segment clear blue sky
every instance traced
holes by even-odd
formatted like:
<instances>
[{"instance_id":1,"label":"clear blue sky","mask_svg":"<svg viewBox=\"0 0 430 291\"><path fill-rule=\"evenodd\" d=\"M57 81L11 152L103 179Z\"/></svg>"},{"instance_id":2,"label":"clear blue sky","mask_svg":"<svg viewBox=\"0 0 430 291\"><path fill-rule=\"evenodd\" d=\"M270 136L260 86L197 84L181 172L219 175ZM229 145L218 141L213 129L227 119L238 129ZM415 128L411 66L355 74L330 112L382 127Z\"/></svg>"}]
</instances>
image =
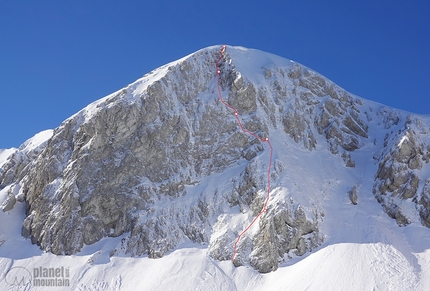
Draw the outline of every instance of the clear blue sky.
<instances>
[{"instance_id":1,"label":"clear blue sky","mask_svg":"<svg viewBox=\"0 0 430 291\"><path fill-rule=\"evenodd\" d=\"M127 85L153 69L205 47L216 44L240 45L273 53L301 63L324 75L353 94L388 105L417 113L430 114L430 0L356 1L335 0L224 1L163 1L120 1L102 0L44 1L0 0L0 148L16 147L39 131L56 127L64 120L90 103Z\"/></svg>"}]
</instances>

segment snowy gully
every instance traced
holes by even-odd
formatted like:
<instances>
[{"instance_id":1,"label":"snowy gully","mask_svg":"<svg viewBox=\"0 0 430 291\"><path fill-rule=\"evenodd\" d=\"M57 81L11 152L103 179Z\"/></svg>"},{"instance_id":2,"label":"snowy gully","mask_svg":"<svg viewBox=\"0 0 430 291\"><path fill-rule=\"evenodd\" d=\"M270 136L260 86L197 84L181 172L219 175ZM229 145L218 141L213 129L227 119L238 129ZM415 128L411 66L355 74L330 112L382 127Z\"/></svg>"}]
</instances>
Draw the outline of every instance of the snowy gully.
<instances>
[{"instance_id":1,"label":"snowy gully","mask_svg":"<svg viewBox=\"0 0 430 291\"><path fill-rule=\"evenodd\" d=\"M223 58L224 53L226 49L226 45L223 45L220 50L220 54L219 58L216 63L217 84L218 90L219 98L222 104L233 111L237 121L240 128L243 132L248 134L259 140L260 142L268 144L270 149L270 154L267 179L268 179L267 184L268 185L267 190L267 196L264 205L262 209L255 217L251 222L239 235L234 244L234 248L233 253L231 260L233 263L236 256L237 250L237 245L241 238L251 227L263 213L267 211L267 206L270 196L270 181L271 183L270 173L272 165L272 158L273 150L272 146L268 137L264 138L264 139L260 137L254 133L244 128L240 120L238 110L227 103L223 99L221 91L220 77L221 71L219 67L219 64Z\"/></svg>"}]
</instances>

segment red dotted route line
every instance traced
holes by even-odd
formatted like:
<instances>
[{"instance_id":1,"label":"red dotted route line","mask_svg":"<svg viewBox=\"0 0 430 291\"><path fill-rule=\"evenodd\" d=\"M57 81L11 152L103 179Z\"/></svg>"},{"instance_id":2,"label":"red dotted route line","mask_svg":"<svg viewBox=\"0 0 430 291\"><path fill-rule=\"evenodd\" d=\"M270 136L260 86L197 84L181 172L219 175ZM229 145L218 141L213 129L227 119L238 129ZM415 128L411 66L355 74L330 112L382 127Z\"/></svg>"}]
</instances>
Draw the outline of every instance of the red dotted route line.
<instances>
[{"instance_id":1,"label":"red dotted route line","mask_svg":"<svg viewBox=\"0 0 430 291\"><path fill-rule=\"evenodd\" d=\"M263 208L255 217L252 221L239 235L234 244L234 251L231 259L233 263L237 252L237 245L241 238L250 228L255 222L263 213L267 211L267 206L270 196L270 189L271 191L270 182L271 182L270 175L272 164L272 159L273 149L268 137L264 138L264 139L260 137L254 133L244 128L240 120L238 110L227 103L223 99L221 91L220 81L220 77L221 71L219 68L219 62L222 60L224 51L226 50L226 45L223 45L220 51L220 56L216 63L217 80L217 84L220 102L233 111L240 128L244 132L252 136L257 139L261 142L269 144L270 150L270 157L269 164L267 172L268 172L268 181L267 196Z\"/></svg>"}]
</instances>

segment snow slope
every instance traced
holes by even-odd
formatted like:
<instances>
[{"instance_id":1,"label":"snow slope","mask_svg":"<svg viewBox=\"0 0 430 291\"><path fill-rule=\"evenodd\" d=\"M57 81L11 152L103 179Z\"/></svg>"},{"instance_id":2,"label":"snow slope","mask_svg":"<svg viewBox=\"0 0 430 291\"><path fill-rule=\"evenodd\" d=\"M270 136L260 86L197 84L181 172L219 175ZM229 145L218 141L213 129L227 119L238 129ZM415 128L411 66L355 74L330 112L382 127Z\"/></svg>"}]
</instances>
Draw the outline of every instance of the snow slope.
<instances>
[{"instance_id":1,"label":"snow slope","mask_svg":"<svg viewBox=\"0 0 430 291\"><path fill-rule=\"evenodd\" d=\"M274 149L274 167L278 168L274 176L269 207L273 209L287 204L294 208L312 209L318 212L320 233L324 236L320 247L299 257L292 251L285 255L277 271L266 274L259 273L247 265L236 268L230 260L222 261L215 260L208 255L208 244L184 242L161 258L152 260L146 256L132 257L119 253L111 255L126 238L127 234L114 238L106 238L83 248L81 252L71 256L57 256L43 251L21 236L21 227L25 217L26 203L18 202L12 210L0 213L0 290L159 290L365 290L430 290L430 229L422 226L418 219L403 227L399 227L394 219L387 215L372 193L375 174L379 167L374 158L381 149L386 133L384 126L376 117L370 118L363 112L379 112L383 105L364 100L358 107L369 128L368 133L372 140L351 153L356 167L345 167L345 161L327 148L326 137L315 134L316 141L315 150L309 150L286 134L282 128L271 126L269 130L270 141ZM294 67L294 62L270 54L238 47L228 47L228 52L241 75L254 84L266 84L268 70ZM201 183L186 187L187 194L181 199L158 205L158 210L169 209L171 202L178 210L190 207L192 201L206 191L209 196L214 188L229 189L231 177L238 176L246 165L241 162ZM253 218L249 212L242 212L236 207L217 209L219 218L211 223L213 239L229 231L238 232ZM37 277L40 268L63 269L67 273L60 273L55 279L68 280L69 286L34 287ZM127 87L137 96L143 93L147 86L165 74L169 64ZM90 120L97 111L109 106L112 95L95 102L80 112L84 120ZM36 149L52 136L52 130L38 135L22 146L29 151ZM264 176L268 153L266 148L256 159L258 163L258 175ZM352 204L348 194L352 184L356 186L358 199L357 205ZM7 186L0 190L0 202L5 200L9 191L21 191ZM0 151L0 169L13 151ZM208 102L215 102L217 94L198 96ZM13 284L15 277L31 284ZM399 111L398 114L403 122L409 113ZM249 238L260 230L254 226L249 232ZM428 171L422 171L422 178L427 178ZM402 137L396 144L400 145L406 140ZM400 122L398 127L393 126L390 130L397 131L400 127ZM213 93L215 86L215 81L210 84ZM139 102L131 97L127 102ZM258 114L263 116L263 110L259 109ZM186 57L172 64L179 64ZM264 190L257 194L264 197ZM417 213L413 207L410 212Z\"/></svg>"},{"instance_id":2,"label":"snow slope","mask_svg":"<svg viewBox=\"0 0 430 291\"><path fill-rule=\"evenodd\" d=\"M370 199L355 213L347 208L356 207L345 203L329 210L336 228L320 249L302 258L296 257L275 272L263 275L249 268L243 267L235 268L230 261L219 262L207 257L205 246L192 244L184 245L160 259L116 257L109 257L109 253L121 238L109 238L86 248L77 256L57 256L43 252L20 236L20 223L24 218L21 205L8 213L0 213L1 224L0 230L8 239L0 249L2 277L10 267L24 266L31 271L37 267L49 268L65 267L70 270L70 288L58 287L50 287L48 290L267 290L426 290L430 287L429 276L430 252L428 248L429 235L428 230L414 224L401 229L380 210L379 206ZM43 288L13 289L3 279L0 283L2 290L47 290ZM4 195L5 189L0 194Z\"/></svg>"}]
</instances>

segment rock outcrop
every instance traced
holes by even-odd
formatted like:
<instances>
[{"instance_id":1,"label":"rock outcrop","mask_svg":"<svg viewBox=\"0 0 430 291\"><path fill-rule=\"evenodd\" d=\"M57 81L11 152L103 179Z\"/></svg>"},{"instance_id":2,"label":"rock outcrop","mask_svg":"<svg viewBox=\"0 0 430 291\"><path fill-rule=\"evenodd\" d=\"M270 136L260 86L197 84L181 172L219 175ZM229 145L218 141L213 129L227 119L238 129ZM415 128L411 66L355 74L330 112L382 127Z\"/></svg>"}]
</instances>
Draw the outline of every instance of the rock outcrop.
<instances>
[{"instance_id":1,"label":"rock outcrop","mask_svg":"<svg viewBox=\"0 0 430 291\"><path fill-rule=\"evenodd\" d=\"M429 161L429 148L427 138L430 128L418 117L409 115L406 119L404 126L398 130L397 135L385 135L385 150L380 159L378 169L375 178L374 194L378 200L383 206L387 214L396 220L399 225L403 226L409 224L413 218L410 213L405 213L404 207L408 208L408 204L413 203L419 211L420 218L425 226L428 218L428 206L426 203L426 184L420 178L420 171ZM398 124L398 119L394 118L395 122L391 123L393 118L389 118L389 124ZM421 191L418 190L422 187Z\"/></svg>"}]
</instances>

